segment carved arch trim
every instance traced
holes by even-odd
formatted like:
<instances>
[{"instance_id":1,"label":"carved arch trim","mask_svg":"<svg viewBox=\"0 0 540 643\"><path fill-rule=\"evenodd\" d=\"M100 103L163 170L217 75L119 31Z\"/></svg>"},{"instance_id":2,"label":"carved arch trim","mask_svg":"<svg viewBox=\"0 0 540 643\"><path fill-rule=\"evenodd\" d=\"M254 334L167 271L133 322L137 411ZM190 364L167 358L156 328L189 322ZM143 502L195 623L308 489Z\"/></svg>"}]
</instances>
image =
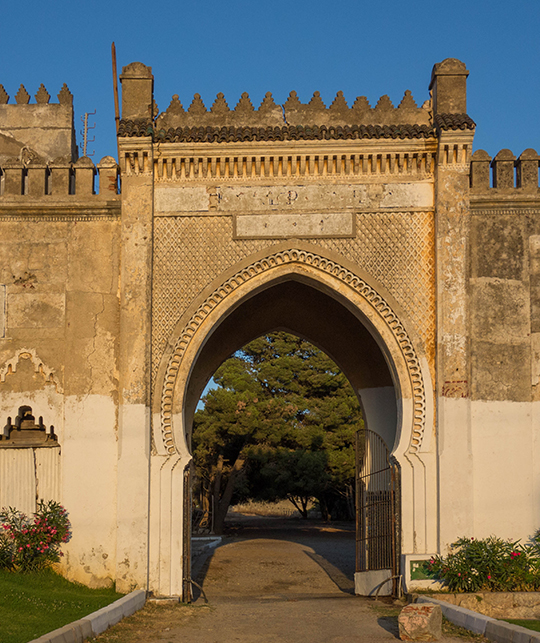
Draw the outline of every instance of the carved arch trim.
<instances>
[{"instance_id":1,"label":"carved arch trim","mask_svg":"<svg viewBox=\"0 0 540 643\"><path fill-rule=\"evenodd\" d=\"M278 267L294 264L302 264L318 270L340 280L364 299L394 336L407 368L411 384L413 409L413 423L409 445L409 452L417 454L422 444L426 421L426 390L420 360L410 336L397 314L382 295L364 279L337 262L311 251L297 248L288 248L274 253L258 260L239 270L214 290L195 311L176 339L165 369L160 404L160 427L162 440L166 452L173 455L176 451L173 429L173 399L176 380L183 358L190 343L202 323L215 308L236 290L257 276Z\"/></svg>"},{"instance_id":2,"label":"carved arch trim","mask_svg":"<svg viewBox=\"0 0 540 643\"><path fill-rule=\"evenodd\" d=\"M4 363L0 370L0 382L6 382L6 377L16 373L18 364L21 359L30 360L33 366L34 372L42 375L44 380L44 384L50 384L54 385L57 392L62 394L62 388L58 380L55 376L55 372L53 368L48 367L38 355L35 349L30 349L24 348L16 351L12 357Z\"/></svg>"}]
</instances>

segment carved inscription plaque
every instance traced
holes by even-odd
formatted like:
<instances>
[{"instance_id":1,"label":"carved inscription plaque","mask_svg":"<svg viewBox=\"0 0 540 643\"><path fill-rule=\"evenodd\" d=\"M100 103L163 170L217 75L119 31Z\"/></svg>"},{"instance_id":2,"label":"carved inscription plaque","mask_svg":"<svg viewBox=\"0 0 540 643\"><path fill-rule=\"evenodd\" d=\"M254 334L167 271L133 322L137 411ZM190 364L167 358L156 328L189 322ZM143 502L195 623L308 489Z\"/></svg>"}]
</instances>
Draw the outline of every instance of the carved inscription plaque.
<instances>
[{"instance_id":1,"label":"carved inscription plaque","mask_svg":"<svg viewBox=\"0 0 540 643\"><path fill-rule=\"evenodd\" d=\"M184 186L180 187L164 186L157 186L155 193L155 215L160 216L174 216L179 213L216 211L226 213L235 212L248 214L277 211L282 212L349 211L393 210L398 209L402 211L419 210L431 210L434 206L434 195L432 182L410 182L316 185L228 186Z\"/></svg>"},{"instance_id":2,"label":"carved inscription plaque","mask_svg":"<svg viewBox=\"0 0 540 643\"><path fill-rule=\"evenodd\" d=\"M285 238L350 237L354 236L354 221L352 212L325 214L307 213L267 214L251 215L236 215L235 220L235 238L239 239L272 238Z\"/></svg>"}]
</instances>

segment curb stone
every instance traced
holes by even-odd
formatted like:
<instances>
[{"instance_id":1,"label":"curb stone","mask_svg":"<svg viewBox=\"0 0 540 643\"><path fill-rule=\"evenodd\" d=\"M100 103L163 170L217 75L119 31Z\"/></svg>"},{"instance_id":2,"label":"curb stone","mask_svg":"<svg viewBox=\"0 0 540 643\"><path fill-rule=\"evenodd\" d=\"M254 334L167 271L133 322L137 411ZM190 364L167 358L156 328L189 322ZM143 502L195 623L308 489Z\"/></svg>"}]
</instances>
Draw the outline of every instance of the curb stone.
<instances>
[{"instance_id":1,"label":"curb stone","mask_svg":"<svg viewBox=\"0 0 540 643\"><path fill-rule=\"evenodd\" d=\"M135 590L129 594L81 619L64 626L29 642L30 643L81 643L88 638L99 635L113 625L142 608L146 601L146 590Z\"/></svg>"},{"instance_id":2,"label":"curb stone","mask_svg":"<svg viewBox=\"0 0 540 643\"><path fill-rule=\"evenodd\" d=\"M515 625L486 616L465 608L459 607L437 599L418 596L415 602L424 603L430 602L440 605L444 616L454 624L486 637L488 639L497 643L540 643L540 632L536 632L520 626Z\"/></svg>"}]
</instances>

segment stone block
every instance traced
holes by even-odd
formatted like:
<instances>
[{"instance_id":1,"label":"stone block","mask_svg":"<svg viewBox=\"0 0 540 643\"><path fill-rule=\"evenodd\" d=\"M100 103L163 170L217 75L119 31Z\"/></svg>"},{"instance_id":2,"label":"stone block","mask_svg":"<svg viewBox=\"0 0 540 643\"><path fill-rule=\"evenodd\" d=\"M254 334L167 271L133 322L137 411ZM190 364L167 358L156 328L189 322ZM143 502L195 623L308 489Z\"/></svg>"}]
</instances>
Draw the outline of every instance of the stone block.
<instances>
[{"instance_id":1,"label":"stone block","mask_svg":"<svg viewBox=\"0 0 540 643\"><path fill-rule=\"evenodd\" d=\"M492 343L484 341L473 341L471 349L472 363L472 396L474 400L497 401L512 401L523 402L530 401L531 395L531 351L530 342L512 344Z\"/></svg>"},{"instance_id":2,"label":"stone block","mask_svg":"<svg viewBox=\"0 0 540 643\"><path fill-rule=\"evenodd\" d=\"M525 341L530 332L530 315L529 290L523 283L514 281L477 279L473 282L471 307L472 337L496 342L507 343L513 340L520 340Z\"/></svg>"},{"instance_id":3,"label":"stone block","mask_svg":"<svg viewBox=\"0 0 540 643\"><path fill-rule=\"evenodd\" d=\"M384 570L373 570L355 573L355 594L362 596L370 596L375 595L378 587L382 585L378 595L385 596L391 595L392 589L392 584L389 579L390 579L392 574L390 569L386 569Z\"/></svg>"},{"instance_id":4,"label":"stone block","mask_svg":"<svg viewBox=\"0 0 540 643\"><path fill-rule=\"evenodd\" d=\"M523 279L524 256L524 244L521 220L515 215L501 215L496 217L476 216L472 218L471 240L472 254L472 277L494 277L502 279L514 279L519 280Z\"/></svg>"},{"instance_id":5,"label":"stone block","mask_svg":"<svg viewBox=\"0 0 540 643\"><path fill-rule=\"evenodd\" d=\"M412 604L405 607L401 612L398 619L400 639L406 641L436 641L440 639L442 635L442 611L440 606L432 603L423 603L421 604Z\"/></svg>"}]
</instances>

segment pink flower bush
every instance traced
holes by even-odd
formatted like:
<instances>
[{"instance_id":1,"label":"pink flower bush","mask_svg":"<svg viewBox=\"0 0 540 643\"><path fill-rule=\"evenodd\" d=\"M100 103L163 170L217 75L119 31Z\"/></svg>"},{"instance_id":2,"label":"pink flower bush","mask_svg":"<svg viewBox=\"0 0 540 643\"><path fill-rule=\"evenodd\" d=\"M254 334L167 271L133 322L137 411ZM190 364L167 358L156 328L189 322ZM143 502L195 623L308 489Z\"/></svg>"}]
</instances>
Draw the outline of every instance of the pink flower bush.
<instances>
[{"instance_id":1,"label":"pink flower bush","mask_svg":"<svg viewBox=\"0 0 540 643\"><path fill-rule=\"evenodd\" d=\"M538 591L540 587L540 532L527 544L503 540L492 536L485 539L462 538L452 544L449 554L444 557L436 556L426 564L427 572L435 579L442 580L449 590L455 592L498 591Z\"/></svg>"},{"instance_id":2,"label":"pink flower bush","mask_svg":"<svg viewBox=\"0 0 540 643\"><path fill-rule=\"evenodd\" d=\"M66 510L58 503L54 501L39 501L37 510L31 518L11 507L0 511L0 522L2 526L0 533L0 568L8 569L16 571L35 571L43 569L58 561L63 554L60 550L61 544L69 541L71 537L71 527Z\"/></svg>"}]
</instances>

